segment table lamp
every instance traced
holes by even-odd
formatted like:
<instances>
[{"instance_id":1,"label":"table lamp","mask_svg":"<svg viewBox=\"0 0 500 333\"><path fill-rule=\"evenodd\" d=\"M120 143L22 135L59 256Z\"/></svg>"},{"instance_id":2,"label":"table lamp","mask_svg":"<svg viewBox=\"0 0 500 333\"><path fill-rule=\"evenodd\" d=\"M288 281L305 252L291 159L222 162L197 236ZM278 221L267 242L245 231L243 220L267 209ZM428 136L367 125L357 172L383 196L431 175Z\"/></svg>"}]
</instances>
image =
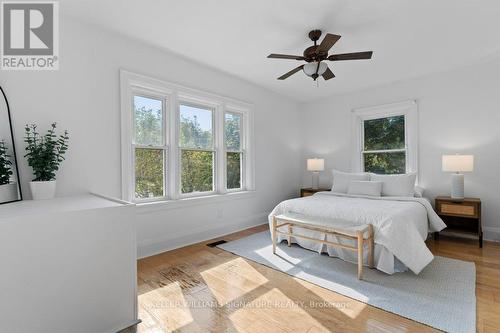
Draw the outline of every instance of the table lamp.
<instances>
[{"instance_id":1,"label":"table lamp","mask_svg":"<svg viewBox=\"0 0 500 333\"><path fill-rule=\"evenodd\" d=\"M319 172L324 170L324 159L312 158L314 159L307 159L307 170L312 172L312 189L318 189L319 187Z\"/></svg>"},{"instance_id":2,"label":"table lamp","mask_svg":"<svg viewBox=\"0 0 500 333\"><path fill-rule=\"evenodd\" d=\"M452 175L451 194L451 198L454 199L460 200L464 199L464 176L463 172L469 172L473 171L474 159L474 155L442 155L442 171L447 172L454 172Z\"/></svg>"}]
</instances>

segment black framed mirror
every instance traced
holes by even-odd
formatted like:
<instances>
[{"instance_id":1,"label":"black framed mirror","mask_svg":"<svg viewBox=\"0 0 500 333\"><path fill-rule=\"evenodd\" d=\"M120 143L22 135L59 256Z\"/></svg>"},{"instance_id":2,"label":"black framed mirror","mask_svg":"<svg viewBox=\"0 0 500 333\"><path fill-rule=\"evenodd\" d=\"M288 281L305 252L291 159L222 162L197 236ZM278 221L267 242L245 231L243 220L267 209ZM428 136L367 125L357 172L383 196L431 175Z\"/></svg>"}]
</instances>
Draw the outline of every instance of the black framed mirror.
<instances>
[{"instance_id":1,"label":"black framed mirror","mask_svg":"<svg viewBox=\"0 0 500 333\"><path fill-rule=\"evenodd\" d=\"M2 87L0 86L1 95L0 98L0 204L8 203L22 200L22 195L14 142L13 132L12 128L9 104L5 93Z\"/></svg>"}]
</instances>

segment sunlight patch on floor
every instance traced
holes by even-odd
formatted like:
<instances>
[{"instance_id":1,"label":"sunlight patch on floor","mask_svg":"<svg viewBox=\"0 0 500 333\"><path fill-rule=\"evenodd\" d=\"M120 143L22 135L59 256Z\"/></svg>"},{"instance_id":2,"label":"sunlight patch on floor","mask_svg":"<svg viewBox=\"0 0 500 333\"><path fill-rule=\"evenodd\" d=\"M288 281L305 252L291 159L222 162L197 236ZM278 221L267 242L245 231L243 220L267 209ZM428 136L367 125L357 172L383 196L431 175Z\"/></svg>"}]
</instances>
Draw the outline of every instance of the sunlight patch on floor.
<instances>
[{"instance_id":1,"label":"sunlight patch on floor","mask_svg":"<svg viewBox=\"0 0 500 333\"><path fill-rule=\"evenodd\" d=\"M179 282L173 282L161 288L150 291L139 296L139 303L156 321L157 319L159 325L168 329L168 331L174 331L179 329L186 325L190 324L194 320L190 311L189 306L183 294ZM154 333L154 328L150 328L153 330Z\"/></svg>"},{"instance_id":2,"label":"sunlight patch on floor","mask_svg":"<svg viewBox=\"0 0 500 333\"><path fill-rule=\"evenodd\" d=\"M164 333L164 330L159 327L157 321L144 309L143 304L139 303L138 310L138 318L140 318L141 322L138 326L138 332L141 333Z\"/></svg>"},{"instance_id":3,"label":"sunlight patch on floor","mask_svg":"<svg viewBox=\"0 0 500 333\"><path fill-rule=\"evenodd\" d=\"M211 268L200 273L205 282L220 305L225 305L238 298L267 283L268 279L266 278L256 270L242 258L237 258L232 260Z\"/></svg>"},{"instance_id":4,"label":"sunlight patch on floor","mask_svg":"<svg viewBox=\"0 0 500 333\"><path fill-rule=\"evenodd\" d=\"M294 268L296 264L300 263L301 260L291 257L285 252L278 248L277 248L276 252L277 256L272 254L272 245L255 250L255 254L256 253L264 259L271 265L278 268L280 270L284 271L288 271Z\"/></svg>"},{"instance_id":5,"label":"sunlight patch on floor","mask_svg":"<svg viewBox=\"0 0 500 333\"><path fill-rule=\"evenodd\" d=\"M349 317L354 319L369 305L355 300L346 296L330 291L326 292L323 288L301 279L295 279L295 281L316 295L320 298L326 303L331 305L331 307Z\"/></svg>"},{"instance_id":6,"label":"sunlight patch on floor","mask_svg":"<svg viewBox=\"0 0 500 333\"><path fill-rule=\"evenodd\" d=\"M248 328L244 331L268 331L273 328L277 331L314 332L331 332L314 318L296 302L289 298L277 288L273 288L257 298L245 304L239 309L232 313L229 317L232 322L241 326L243 325Z\"/></svg>"}]
</instances>

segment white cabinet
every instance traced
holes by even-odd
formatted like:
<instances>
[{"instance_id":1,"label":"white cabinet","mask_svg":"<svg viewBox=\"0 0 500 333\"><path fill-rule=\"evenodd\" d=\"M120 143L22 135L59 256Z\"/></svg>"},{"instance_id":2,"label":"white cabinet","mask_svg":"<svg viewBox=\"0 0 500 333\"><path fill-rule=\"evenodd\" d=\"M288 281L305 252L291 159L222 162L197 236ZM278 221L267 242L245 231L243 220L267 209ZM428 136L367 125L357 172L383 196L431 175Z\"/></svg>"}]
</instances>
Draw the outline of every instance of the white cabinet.
<instances>
[{"instance_id":1,"label":"white cabinet","mask_svg":"<svg viewBox=\"0 0 500 333\"><path fill-rule=\"evenodd\" d=\"M111 333L137 323L136 260L135 205L94 195L83 195L42 201L24 201L0 206L0 331L12 333L22 332L73 333Z\"/></svg>"}]
</instances>

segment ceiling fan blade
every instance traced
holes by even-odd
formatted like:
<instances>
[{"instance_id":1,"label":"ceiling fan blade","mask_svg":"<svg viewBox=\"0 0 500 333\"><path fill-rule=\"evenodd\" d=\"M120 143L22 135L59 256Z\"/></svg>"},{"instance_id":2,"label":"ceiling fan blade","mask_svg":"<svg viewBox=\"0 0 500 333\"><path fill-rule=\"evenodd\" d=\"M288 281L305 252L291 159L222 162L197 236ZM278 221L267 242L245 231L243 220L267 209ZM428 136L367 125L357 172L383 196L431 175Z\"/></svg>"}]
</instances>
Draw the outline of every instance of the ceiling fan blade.
<instances>
[{"instance_id":1,"label":"ceiling fan blade","mask_svg":"<svg viewBox=\"0 0 500 333\"><path fill-rule=\"evenodd\" d=\"M335 77L334 73L328 68L327 69L322 75L325 81L331 79Z\"/></svg>"},{"instance_id":2,"label":"ceiling fan blade","mask_svg":"<svg viewBox=\"0 0 500 333\"><path fill-rule=\"evenodd\" d=\"M296 73L303 69L303 65L300 66L294 69L279 77L278 80L283 80Z\"/></svg>"},{"instance_id":3,"label":"ceiling fan blade","mask_svg":"<svg viewBox=\"0 0 500 333\"><path fill-rule=\"evenodd\" d=\"M321 43L316 50L317 53L323 52L324 53L328 53L328 52L333 45L341 38L341 36L328 33L327 33Z\"/></svg>"},{"instance_id":4,"label":"ceiling fan blade","mask_svg":"<svg viewBox=\"0 0 500 333\"><path fill-rule=\"evenodd\" d=\"M291 55L279 54L270 54L267 58L285 59L299 60L303 60L306 59L302 56Z\"/></svg>"},{"instance_id":5,"label":"ceiling fan blade","mask_svg":"<svg viewBox=\"0 0 500 333\"><path fill-rule=\"evenodd\" d=\"M338 54L330 55L327 59L331 61L352 60L354 60L371 59L373 52L371 51L368 51L364 52L359 52L342 54Z\"/></svg>"}]
</instances>

